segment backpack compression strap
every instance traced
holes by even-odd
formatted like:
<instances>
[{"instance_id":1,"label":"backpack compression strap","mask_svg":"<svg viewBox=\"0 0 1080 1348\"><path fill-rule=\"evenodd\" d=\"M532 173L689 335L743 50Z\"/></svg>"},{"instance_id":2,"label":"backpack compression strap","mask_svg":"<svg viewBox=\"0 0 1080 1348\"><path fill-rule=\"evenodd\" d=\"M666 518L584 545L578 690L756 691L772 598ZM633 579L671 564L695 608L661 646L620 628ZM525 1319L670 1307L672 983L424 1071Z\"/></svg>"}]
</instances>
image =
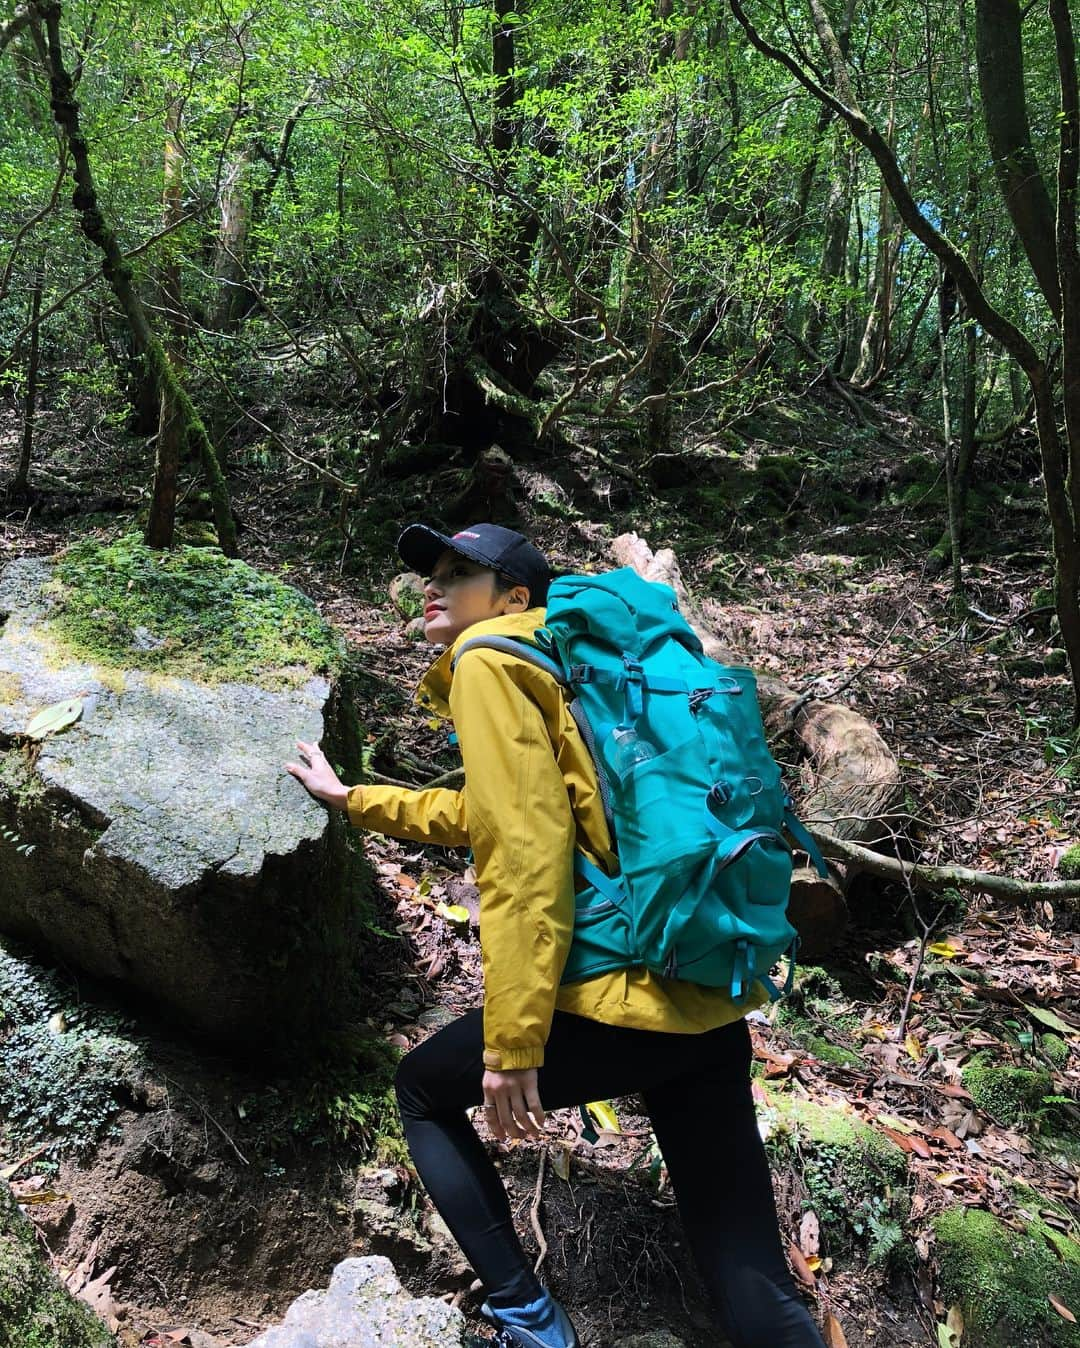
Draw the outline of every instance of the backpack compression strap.
<instances>
[{"instance_id":1,"label":"backpack compression strap","mask_svg":"<svg viewBox=\"0 0 1080 1348\"><path fill-rule=\"evenodd\" d=\"M822 879L828 879L830 874L820 849L809 832L794 813L792 797L785 790L784 801L784 827L794 840L800 850L806 852Z\"/></svg>"}]
</instances>

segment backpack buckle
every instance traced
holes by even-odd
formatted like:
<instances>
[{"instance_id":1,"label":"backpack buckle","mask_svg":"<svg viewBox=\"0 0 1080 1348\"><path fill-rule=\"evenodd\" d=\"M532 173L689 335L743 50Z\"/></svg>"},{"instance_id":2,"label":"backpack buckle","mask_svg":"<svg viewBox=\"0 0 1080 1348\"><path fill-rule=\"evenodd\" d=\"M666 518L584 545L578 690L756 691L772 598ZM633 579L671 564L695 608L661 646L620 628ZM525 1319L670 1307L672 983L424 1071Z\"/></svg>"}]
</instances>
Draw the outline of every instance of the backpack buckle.
<instances>
[{"instance_id":1,"label":"backpack buckle","mask_svg":"<svg viewBox=\"0 0 1080 1348\"><path fill-rule=\"evenodd\" d=\"M596 671L594 666L583 664L578 664L570 666L568 678L570 682L577 684L585 684L594 681Z\"/></svg>"},{"instance_id":2,"label":"backpack buckle","mask_svg":"<svg viewBox=\"0 0 1080 1348\"><path fill-rule=\"evenodd\" d=\"M732 798L733 790L726 781L718 781L710 788L707 798L707 802L710 807L714 806L721 807L727 804Z\"/></svg>"}]
</instances>

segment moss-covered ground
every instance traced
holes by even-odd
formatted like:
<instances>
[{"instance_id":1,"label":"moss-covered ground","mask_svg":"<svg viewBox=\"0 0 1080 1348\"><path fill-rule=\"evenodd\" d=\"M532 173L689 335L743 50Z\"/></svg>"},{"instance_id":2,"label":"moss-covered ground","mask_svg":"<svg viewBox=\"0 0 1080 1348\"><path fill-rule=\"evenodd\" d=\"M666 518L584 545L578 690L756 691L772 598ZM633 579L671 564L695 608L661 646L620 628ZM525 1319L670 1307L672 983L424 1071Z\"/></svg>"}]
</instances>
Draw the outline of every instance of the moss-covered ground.
<instances>
[{"instance_id":1,"label":"moss-covered ground","mask_svg":"<svg viewBox=\"0 0 1080 1348\"><path fill-rule=\"evenodd\" d=\"M842 1108L769 1091L769 1106L776 1115L766 1143L776 1166L793 1166L801 1175L806 1194L806 1206L814 1210L822 1226L824 1252L833 1257L860 1253L871 1263L887 1264L907 1255L902 1231L909 1205L907 1158L891 1140Z\"/></svg>"},{"instance_id":2,"label":"moss-covered ground","mask_svg":"<svg viewBox=\"0 0 1080 1348\"><path fill-rule=\"evenodd\" d=\"M0 1348L113 1348L115 1341L103 1324L96 1319L89 1309L72 1298L46 1264L31 1225L20 1212L8 1184L0 1179Z\"/></svg>"},{"instance_id":3,"label":"moss-covered ground","mask_svg":"<svg viewBox=\"0 0 1080 1348\"><path fill-rule=\"evenodd\" d=\"M1067 1309L1080 1305L1080 1243L1040 1217L1037 1201L1029 1221L1020 1229L1006 1225L990 1212L975 1208L953 1207L940 1214L933 1223L936 1237L941 1293L947 1304L959 1303L965 1319L965 1348L1016 1348L1046 1344L1059 1348L1076 1348L1080 1343L1080 1326L1069 1322L1052 1304L1051 1296Z\"/></svg>"}]
</instances>

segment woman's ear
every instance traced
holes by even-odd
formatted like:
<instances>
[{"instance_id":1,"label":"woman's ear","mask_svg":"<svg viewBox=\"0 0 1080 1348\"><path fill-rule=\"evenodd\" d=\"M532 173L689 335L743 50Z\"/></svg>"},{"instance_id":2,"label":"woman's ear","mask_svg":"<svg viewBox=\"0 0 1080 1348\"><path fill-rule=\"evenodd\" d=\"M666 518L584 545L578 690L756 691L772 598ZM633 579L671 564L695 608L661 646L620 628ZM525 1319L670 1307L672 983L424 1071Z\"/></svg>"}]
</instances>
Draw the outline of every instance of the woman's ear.
<instances>
[{"instance_id":1,"label":"woman's ear","mask_svg":"<svg viewBox=\"0 0 1080 1348\"><path fill-rule=\"evenodd\" d=\"M522 586L516 586L509 592L508 601L511 607L524 610L529 607L530 593L526 587Z\"/></svg>"}]
</instances>

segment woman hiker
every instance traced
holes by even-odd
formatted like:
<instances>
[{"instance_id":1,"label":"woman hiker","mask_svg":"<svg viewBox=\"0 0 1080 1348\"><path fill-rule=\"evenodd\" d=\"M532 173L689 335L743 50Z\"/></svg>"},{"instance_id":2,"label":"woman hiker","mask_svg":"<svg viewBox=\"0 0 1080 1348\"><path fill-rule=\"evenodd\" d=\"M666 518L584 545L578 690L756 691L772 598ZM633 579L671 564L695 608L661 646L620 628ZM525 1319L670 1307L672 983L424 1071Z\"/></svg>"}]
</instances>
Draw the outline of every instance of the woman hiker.
<instances>
[{"instance_id":1,"label":"woman hiker","mask_svg":"<svg viewBox=\"0 0 1080 1348\"><path fill-rule=\"evenodd\" d=\"M417 1173L487 1292L483 1309L504 1348L573 1348L579 1341L568 1316L537 1279L515 1233L507 1194L466 1112L479 1105L495 1138L540 1138L547 1110L639 1093L648 1110L689 1242L722 1329L735 1348L822 1348L822 1340L790 1277L782 1249L768 1167L756 1122L749 1075L751 1047L744 1015L765 996L736 1007L725 991L661 977L639 967L561 984L573 929L575 848L610 874L617 869L594 766L561 689L549 673L504 651L481 646L452 666L463 636L530 637L542 624L551 571L544 557L522 534L485 522L448 536L421 524L408 526L397 543L404 564L425 576L424 637L446 648L421 681L418 702L454 722L465 769L463 790L342 785L317 744L297 742L302 760L285 766L314 796L347 813L353 825L415 841L472 849L479 893L485 1003L428 1038L401 1061L395 1082L405 1135Z\"/></svg>"}]
</instances>

